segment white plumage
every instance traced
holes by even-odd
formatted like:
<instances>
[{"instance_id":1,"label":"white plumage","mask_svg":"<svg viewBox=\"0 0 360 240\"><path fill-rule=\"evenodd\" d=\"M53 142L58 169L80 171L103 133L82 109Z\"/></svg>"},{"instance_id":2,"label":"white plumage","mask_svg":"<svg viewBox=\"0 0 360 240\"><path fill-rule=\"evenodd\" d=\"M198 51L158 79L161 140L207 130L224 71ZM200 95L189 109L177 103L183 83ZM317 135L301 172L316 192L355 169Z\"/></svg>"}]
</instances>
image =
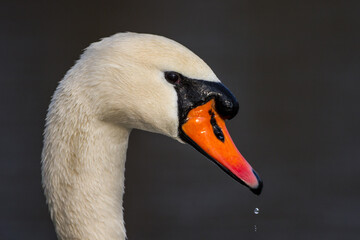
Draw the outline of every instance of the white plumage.
<instances>
[{"instance_id":1,"label":"white plumage","mask_svg":"<svg viewBox=\"0 0 360 240\"><path fill-rule=\"evenodd\" d=\"M57 88L50 105L47 117L42 156L42 168L43 184L52 219L60 240L78 239L99 240L126 239L123 217L122 202L124 188L124 169L129 135L133 128L164 134L178 140L178 121L177 95L172 85L164 79L164 71L170 70L180 72L191 78L218 82L219 80L213 72L199 57L183 46L166 38L148 34L120 33L90 45L78 61L68 72Z\"/></svg>"}]
</instances>

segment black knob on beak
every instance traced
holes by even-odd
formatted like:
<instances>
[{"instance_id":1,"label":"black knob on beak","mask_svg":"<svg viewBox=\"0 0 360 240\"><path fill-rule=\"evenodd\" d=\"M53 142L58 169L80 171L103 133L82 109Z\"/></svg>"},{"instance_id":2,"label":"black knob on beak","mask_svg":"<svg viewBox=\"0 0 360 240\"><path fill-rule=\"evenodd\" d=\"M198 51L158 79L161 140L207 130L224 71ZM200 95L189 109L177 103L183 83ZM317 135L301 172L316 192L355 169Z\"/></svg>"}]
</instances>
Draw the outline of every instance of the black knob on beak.
<instances>
[{"instance_id":1,"label":"black knob on beak","mask_svg":"<svg viewBox=\"0 0 360 240\"><path fill-rule=\"evenodd\" d=\"M218 113L222 118L226 119L230 119L234 117L238 112L239 108L239 104L234 96L224 85L220 84L218 84L217 95L215 98L215 108Z\"/></svg>"}]
</instances>

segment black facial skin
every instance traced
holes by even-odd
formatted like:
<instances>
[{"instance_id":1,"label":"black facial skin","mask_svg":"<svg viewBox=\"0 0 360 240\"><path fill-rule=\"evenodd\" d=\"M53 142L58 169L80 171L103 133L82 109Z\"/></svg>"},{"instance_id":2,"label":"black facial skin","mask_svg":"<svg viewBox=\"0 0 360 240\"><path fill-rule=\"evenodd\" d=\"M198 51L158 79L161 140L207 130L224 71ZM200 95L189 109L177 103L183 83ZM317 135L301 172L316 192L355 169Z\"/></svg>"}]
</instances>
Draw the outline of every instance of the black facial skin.
<instances>
[{"instance_id":1,"label":"black facial skin","mask_svg":"<svg viewBox=\"0 0 360 240\"><path fill-rule=\"evenodd\" d=\"M219 82L212 82L188 78L178 73L174 72L165 72L165 77L167 81L173 84L178 95L178 106L180 122L180 126L186 122L187 115L191 109L204 104L213 98L215 101L215 108L218 114L224 119L231 119L238 113L239 105L236 99L233 95L224 85Z\"/></svg>"},{"instance_id":2,"label":"black facial skin","mask_svg":"<svg viewBox=\"0 0 360 240\"><path fill-rule=\"evenodd\" d=\"M178 96L179 136L183 141L188 143L219 166L220 168L237 181L248 187L244 182L210 156L182 131L182 126L187 120L187 116L190 110L202 105L213 99L215 100L215 111L224 119L231 119L238 113L239 105L236 99L230 91L220 82L212 82L188 78L176 72L169 71L164 74L165 78L169 83L173 84ZM224 136L222 130L217 124L212 111L209 111L211 118L210 122L213 128L214 135L221 141L224 142ZM253 169L253 171L259 182L258 188L250 190L257 195L260 195L263 184L261 180Z\"/></svg>"}]
</instances>

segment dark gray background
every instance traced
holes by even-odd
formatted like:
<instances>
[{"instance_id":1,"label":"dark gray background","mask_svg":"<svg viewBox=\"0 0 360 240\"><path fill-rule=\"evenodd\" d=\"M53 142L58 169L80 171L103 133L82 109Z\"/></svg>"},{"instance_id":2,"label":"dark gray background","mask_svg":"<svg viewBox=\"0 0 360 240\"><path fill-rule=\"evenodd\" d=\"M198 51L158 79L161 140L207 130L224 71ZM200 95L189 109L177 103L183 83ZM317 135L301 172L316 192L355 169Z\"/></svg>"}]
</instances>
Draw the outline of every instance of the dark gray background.
<instances>
[{"instance_id":1,"label":"dark gray background","mask_svg":"<svg viewBox=\"0 0 360 240\"><path fill-rule=\"evenodd\" d=\"M57 84L85 48L92 42L117 32L128 31L152 33L167 36L187 46L205 60L225 84L233 91L240 103L240 114L227 125L238 148L264 179L264 191L260 197L255 196L190 147L156 134L134 131L130 139L126 176L125 217L129 240L158 239L358 239L360 235L360 148L359 105L360 77L360 1L166 1L87 1L51 2L47 1L1 1L0 8L0 82L0 127L0 239L56 239L41 187L40 158L44 120L50 98ZM252 213L255 207L261 208L259 216Z\"/></svg>"}]
</instances>

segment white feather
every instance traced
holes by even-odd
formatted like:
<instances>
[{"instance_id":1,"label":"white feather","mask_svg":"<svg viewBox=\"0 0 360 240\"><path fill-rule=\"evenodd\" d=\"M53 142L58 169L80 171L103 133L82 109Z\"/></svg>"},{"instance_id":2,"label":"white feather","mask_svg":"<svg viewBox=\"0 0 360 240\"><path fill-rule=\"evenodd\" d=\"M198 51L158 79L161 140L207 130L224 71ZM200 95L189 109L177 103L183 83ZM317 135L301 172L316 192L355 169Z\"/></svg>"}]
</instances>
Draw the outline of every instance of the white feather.
<instances>
[{"instance_id":1,"label":"white feather","mask_svg":"<svg viewBox=\"0 0 360 240\"><path fill-rule=\"evenodd\" d=\"M129 134L133 128L160 133L178 139L178 130L177 95L174 87L165 80L163 71L175 71L192 78L213 81L219 81L215 74L202 60L189 50L175 41L155 35L130 33L119 33L89 46L79 60L68 72L55 91L47 115L42 156L42 168L43 184L52 219L60 240L78 239L85 240L99 240L126 239L123 217L122 200L124 189L124 177L126 153Z\"/></svg>"}]
</instances>

